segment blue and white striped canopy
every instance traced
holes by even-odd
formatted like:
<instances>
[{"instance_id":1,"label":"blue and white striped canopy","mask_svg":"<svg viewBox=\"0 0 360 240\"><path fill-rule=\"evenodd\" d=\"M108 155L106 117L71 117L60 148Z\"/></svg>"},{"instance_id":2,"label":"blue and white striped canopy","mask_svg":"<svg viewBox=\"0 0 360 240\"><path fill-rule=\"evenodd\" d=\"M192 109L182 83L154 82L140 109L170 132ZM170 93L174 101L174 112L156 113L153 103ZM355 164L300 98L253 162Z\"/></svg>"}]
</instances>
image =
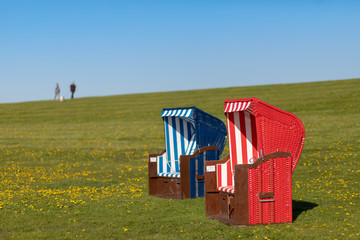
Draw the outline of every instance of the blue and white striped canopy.
<instances>
[{"instance_id":1,"label":"blue and white striped canopy","mask_svg":"<svg viewBox=\"0 0 360 240\"><path fill-rule=\"evenodd\" d=\"M179 120L187 122L192 125L192 132L195 136L196 147L195 148L196 150L203 147L208 146L217 146L219 149L220 156L225 145L225 137L227 133L225 124L219 119L195 107L185 107L181 108L164 108L161 115L164 119L165 125L165 135L168 135L167 127L167 123L173 123L174 129L182 135L183 127L179 127L185 124L180 124ZM177 123L174 119L171 122L169 118L178 118Z\"/></svg>"},{"instance_id":2,"label":"blue and white striped canopy","mask_svg":"<svg viewBox=\"0 0 360 240\"><path fill-rule=\"evenodd\" d=\"M175 117L191 117L193 113L193 109L185 108L178 108L176 109L164 109L161 115L161 117L170 117L168 116Z\"/></svg>"}]
</instances>

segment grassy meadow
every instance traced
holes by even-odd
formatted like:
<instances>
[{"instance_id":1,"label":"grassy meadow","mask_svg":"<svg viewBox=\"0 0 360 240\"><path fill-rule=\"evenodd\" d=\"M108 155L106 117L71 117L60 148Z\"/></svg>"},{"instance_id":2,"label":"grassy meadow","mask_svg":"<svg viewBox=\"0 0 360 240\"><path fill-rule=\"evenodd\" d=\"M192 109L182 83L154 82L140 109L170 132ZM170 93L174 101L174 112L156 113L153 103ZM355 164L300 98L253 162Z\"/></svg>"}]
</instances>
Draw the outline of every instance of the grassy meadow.
<instances>
[{"instance_id":1,"label":"grassy meadow","mask_svg":"<svg viewBox=\"0 0 360 240\"><path fill-rule=\"evenodd\" d=\"M67 100L62 103L55 101L44 101L9 104L0 104L0 239L238 239L360 239L360 79L308 83L213 89L100 97ZM164 130L160 115L163 107L195 106L225 121L223 105L225 99L244 98L253 96L294 114L303 121L306 131L306 138L303 152L293 176L293 223L251 226L247 227L232 227L205 217L204 199L180 200L162 199L148 196L147 173L147 157L149 153L157 153L164 149ZM223 156L229 151L226 147Z\"/></svg>"}]
</instances>

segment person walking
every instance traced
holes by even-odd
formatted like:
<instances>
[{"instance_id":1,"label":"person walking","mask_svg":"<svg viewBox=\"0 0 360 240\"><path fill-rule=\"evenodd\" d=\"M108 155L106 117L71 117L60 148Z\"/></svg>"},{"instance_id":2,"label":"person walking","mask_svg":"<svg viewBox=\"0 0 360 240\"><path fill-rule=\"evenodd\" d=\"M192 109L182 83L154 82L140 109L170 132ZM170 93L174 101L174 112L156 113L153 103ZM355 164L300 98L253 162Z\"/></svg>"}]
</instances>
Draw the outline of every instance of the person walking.
<instances>
[{"instance_id":1,"label":"person walking","mask_svg":"<svg viewBox=\"0 0 360 240\"><path fill-rule=\"evenodd\" d=\"M55 89L55 95L54 100L56 100L56 98L60 99L60 90L59 85L57 82Z\"/></svg>"},{"instance_id":2,"label":"person walking","mask_svg":"<svg viewBox=\"0 0 360 240\"><path fill-rule=\"evenodd\" d=\"M70 86L70 90L72 94L71 95L72 100L74 98L74 94L77 89L77 87L73 81L72 84Z\"/></svg>"}]
</instances>

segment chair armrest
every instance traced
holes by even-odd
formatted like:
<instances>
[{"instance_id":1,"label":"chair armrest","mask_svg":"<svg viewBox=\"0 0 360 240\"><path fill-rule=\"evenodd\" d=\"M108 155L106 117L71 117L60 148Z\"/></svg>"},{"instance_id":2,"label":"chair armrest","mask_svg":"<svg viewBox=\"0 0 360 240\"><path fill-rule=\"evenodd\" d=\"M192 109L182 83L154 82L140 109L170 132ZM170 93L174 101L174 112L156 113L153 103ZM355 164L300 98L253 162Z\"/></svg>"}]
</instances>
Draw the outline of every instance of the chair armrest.
<instances>
[{"instance_id":1,"label":"chair armrest","mask_svg":"<svg viewBox=\"0 0 360 240\"><path fill-rule=\"evenodd\" d=\"M262 156L256 159L253 164L236 164L234 167L235 171L235 175L241 174L242 169L248 171L245 169L254 169L258 167L265 162L275 158L291 157L292 156L290 152L274 152Z\"/></svg>"},{"instance_id":2,"label":"chair armrest","mask_svg":"<svg viewBox=\"0 0 360 240\"><path fill-rule=\"evenodd\" d=\"M156 154L149 154L149 158L150 156L153 157L157 157L163 155L166 151L166 149L162 150L160 153Z\"/></svg>"},{"instance_id":3,"label":"chair armrest","mask_svg":"<svg viewBox=\"0 0 360 240\"><path fill-rule=\"evenodd\" d=\"M256 161L252 164L245 164L248 165L252 165L248 168L256 168L265 162L271 159L278 158L286 157L290 157L292 156L290 152L285 152L281 151L279 152L275 152L264 155L255 160Z\"/></svg>"},{"instance_id":4,"label":"chair armrest","mask_svg":"<svg viewBox=\"0 0 360 240\"><path fill-rule=\"evenodd\" d=\"M189 160L196 157L201 153L203 153L207 151L216 150L219 148L215 146L206 146L208 147L204 147L196 151L191 155L181 155L180 158L180 169L182 169L181 165L185 165L185 163L185 161L187 165L188 164L187 162L191 161Z\"/></svg>"},{"instance_id":5,"label":"chair armrest","mask_svg":"<svg viewBox=\"0 0 360 240\"><path fill-rule=\"evenodd\" d=\"M216 161L212 160L207 160L205 163L206 166L214 165L218 164L222 164L226 162L230 159L230 155L228 155L223 158L224 159L218 160L214 160Z\"/></svg>"},{"instance_id":6,"label":"chair armrest","mask_svg":"<svg viewBox=\"0 0 360 240\"><path fill-rule=\"evenodd\" d=\"M200 154L201 153L208 151L214 150L218 150L218 147L214 146L206 146L208 147L204 147L196 151L191 155L181 155L183 156L187 156L187 158L194 158Z\"/></svg>"},{"instance_id":7,"label":"chair armrest","mask_svg":"<svg viewBox=\"0 0 360 240\"><path fill-rule=\"evenodd\" d=\"M207 151L217 150L219 148L215 146L206 146L208 147L204 147L196 151L191 155L181 155L180 158L180 169L188 169L189 163L190 163L190 159L196 158L198 155Z\"/></svg>"}]
</instances>

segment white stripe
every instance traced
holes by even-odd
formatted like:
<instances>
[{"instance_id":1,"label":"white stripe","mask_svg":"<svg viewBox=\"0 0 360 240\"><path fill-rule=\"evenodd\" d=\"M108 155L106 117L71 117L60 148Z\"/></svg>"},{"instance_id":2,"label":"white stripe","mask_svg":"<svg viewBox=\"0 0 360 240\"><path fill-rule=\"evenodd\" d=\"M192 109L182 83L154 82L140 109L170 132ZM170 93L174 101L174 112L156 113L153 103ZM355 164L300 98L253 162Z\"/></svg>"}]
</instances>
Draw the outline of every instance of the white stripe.
<instances>
[{"instance_id":1,"label":"white stripe","mask_svg":"<svg viewBox=\"0 0 360 240\"><path fill-rule=\"evenodd\" d=\"M232 111L234 111L232 112L236 111L238 103L239 102L234 102L233 105Z\"/></svg>"},{"instance_id":2,"label":"white stripe","mask_svg":"<svg viewBox=\"0 0 360 240\"><path fill-rule=\"evenodd\" d=\"M169 122L168 120L169 124L168 123L169 127L169 134L170 150L169 148L170 154L170 159L167 160L169 161L173 161L175 159L174 148L174 143L173 138L174 140L173 131L172 120L169 116ZM170 165L172 165L171 162Z\"/></svg>"},{"instance_id":3,"label":"white stripe","mask_svg":"<svg viewBox=\"0 0 360 240\"><path fill-rule=\"evenodd\" d=\"M196 148L196 144L195 135L192 135L191 139L190 139L188 148L186 150L186 155L190 155L192 154L194 149Z\"/></svg>"},{"instance_id":4,"label":"white stripe","mask_svg":"<svg viewBox=\"0 0 360 240\"><path fill-rule=\"evenodd\" d=\"M194 154L195 151L197 147L196 139L195 138L195 134L194 136L193 134L194 138L192 142L192 145L190 153L190 155Z\"/></svg>"},{"instance_id":5,"label":"white stripe","mask_svg":"<svg viewBox=\"0 0 360 240\"><path fill-rule=\"evenodd\" d=\"M235 106L234 111L239 111L239 109L241 105L238 101L236 104L235 102Z\"/></svg>"},{"instance_id":6,"label":"white stripe","mask_svg":"<svg viewBox=\"0 0 360 240\"><path fill-rule=\"evenodd\" d=\"M226 186L227 184L227 177L228 179L227 172L227 163L223 163L225 164L221 164L221 186Z\"/></svg>"},{"instance_id":7,"label":"white stripe","mask_svg":"<svg viewBox=\"0 0 360 240\"><path fill-rule=\"evenodd\" d=\"M235 102L233 108L233 112L236 111L237 107L239 103L240 102Z\"/></svg>"},{"instance_id":8,"label":"white stripe","mask_svg":"<svg viewBox=\"0 0 360 240\"><path fill-rule=\"evenodd\" d=\"M231 105L231 109L230 107L231 112L234 112L237 105L237 102L232 102Z\"/></svg>"},{"instance_id":9,"label":"white stripe","mask_svg":"<svg viewBox=\"0 0 360 240\"><path fill-rule=\"evenodd\" d=\"M235 163L239 164L243 164L244 162L242 154L241 134L240 123L240 113L238 112L233 112L234 116L235 132L235 137L236 141L235 145L237 152L236 151L237 162ZM234 166L232 166L232 170L234 170Z\"/></svg>"},{"instance_id":10,"label":"white stripe","mask_svg":"<svg viewBox=\"0 0 360 240\"><path fill-rule=\"evenodd\" d=\"M232 153L233 142L232 144L231 138L231 134L228 130L228 135L229 145L230 157ZM230 124L229 115L231 114L229 113L226 114L227 118L226 116L227 120L227 126L231 125Z\"/></svg>"},{"instance_id":11,"label":"white stripe","mask_svg":"<svg viewBox=\"0 0 360 240\"><path fill-rule=\"evenodd\" d=\"M190 150L190 155L194 154L195 150L196 150L197 144L195 138L195 134L194 136L194 140L192 142L192 146Z\"/></svg>"},{"instance_id":12,"label":"white stripe","mask_svg":"<svg viewBox=\"0 0 360 240\"><path fill-rule=\"evenodd\" d=\"M187 110L186 118L187 117L191 116L192 110L193 109L191 109Z\"/></svg>"},{"instance_id":13,"label":"white stripe","mask_svg":"<svg viewBox=\"0 0 360 240\"><path fill-rule=\"evenodd\" d=\"M187 149L189 144L189 139L190 141L189 137L191 136L188 136L188 129L187 125L188 126L186 121L181 121L183 122L184 136L184 143L185 141L184 145L185 144L184 148Z\"/></svg>"},{"instance_id":14,"label":"white stripe","mask_svg":"<svg viewBox=\"0 0 360 240\"><path fill-rule=\"evenodd\" d=\"M160 165L162 165L163 172L164 171L166 171L167 161L166 152L162 155L157 157L157 173L160 174Z\"/></svg>"},{"instance_id":15,"label":"white stripe","mask_svg":"<svg viewBox=\"0 0 360 240\"><path fill-rule=\"evenodd\" d=\"M243 102L239 102L239 107L237 111L242 111L243 107Z\"/></svg>"},{"instance_id":16,"label":"white stripe","mask_svg":"<svg viewBox=\"0 0 360 240\"><path fill-rule=\"evenodd\" d=\"M246 138L247 152L248 162L249 164L249 160L253 157L252 144L252 130L250 114L247 112L245 112L245 116L246 134Z\"/></svg>"},{"instance_id":17,"label":"white stripe","mask_svg":"<svg viewBox=\"0 0 360 240\"><path fill-rule=\"evenodd\" d=\"M230 112L231 111L232 103L229 103L228 108L228 112Z\"/></svg>"},{"instance_id":18,"label":"white stripe","mask_svg":"<svg viewBox=\"0 0 360 240\"><path fill-rule=\"evenodd\" d=\"M230 109L228 109L232 112L233 111L233 107L234 103L232 103L234 102L230 103Z\"/></svg>"},{"instance_id":19,"label":"white stripe","mask_svg":"<svg viewBox=\"0 0 360 240\"><path fill-rule=\"evenodd\" d=\"M248 110L248 106L249 107L251 102L244 102L243 105L242 111L246 110L247 108Z\"/></svg>"},{"instance_id":20,"label":"white stripe","mask_svg":"<svg viewBox=\"0 0 360 240\"><path fill-rule=\"evenodd\" d=\"M167 170L166 166L167 168L167 160L168 162L167 158L166 151L164 155L163 154L163 159L162 163L163 167L163 171L166 172Z\"/></svg>"},{"instance_id":21,"label":"white stripe","mask_svg":"<svg viewBox=\"0 0 360 240\"><path fill-rule=\"evenodd\" d=\"M228 110L228 112L231 112L233 103L229 103Z\"/></svg>"},{"instance_id":22,"label":"white stripe","mask_svg":"<svg viewBox=\"0 0 360 240\"><path fill-rule=\"evenodd\" d=\"M226 103L225 110L224 112L228 112L229 104L230 103Z\"/></svg>"},{"instance_id":23,"label":"white stripe","mask_svg":"<svg viewBox=\"0 0 360 240\"><path fill-rule=\"evenodd\" d=\"M244 103L243 102L239 102L239 107L238 111L242 111L244 107Z\"/></svg>"},{"instance_id":24,"label":"white stripe","mask_svg":"<svg viewBox=\"0 0 360 240\"><path fill-rule=\"evenodd\" d=\"M184 116L185 109L182 109L179 114L179 116Z\"/></svg>"}]
</instances>

